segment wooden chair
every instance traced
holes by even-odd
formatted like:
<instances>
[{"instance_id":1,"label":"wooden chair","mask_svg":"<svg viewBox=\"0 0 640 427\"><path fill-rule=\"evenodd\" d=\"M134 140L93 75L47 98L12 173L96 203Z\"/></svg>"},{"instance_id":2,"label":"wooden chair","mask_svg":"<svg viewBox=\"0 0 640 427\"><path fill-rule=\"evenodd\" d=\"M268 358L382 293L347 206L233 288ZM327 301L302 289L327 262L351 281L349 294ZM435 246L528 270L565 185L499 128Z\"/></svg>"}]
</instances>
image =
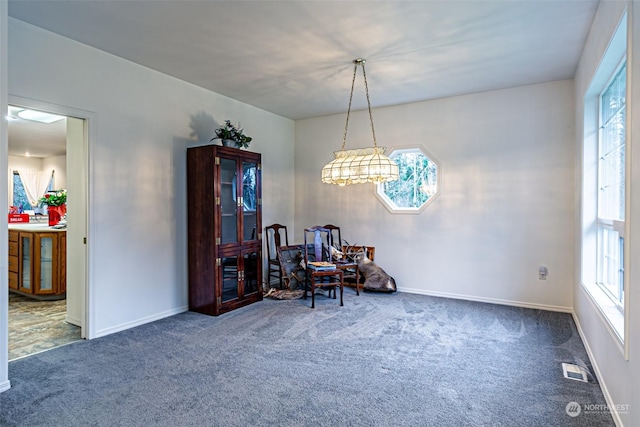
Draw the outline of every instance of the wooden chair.
<instances>
[{"instance_id":1,"label":"wooden chair","mask_svg":"<svg viewBox=\"0 0 640 427\"><path fill-rule=\"evenodd\" d=\"M311 309L315 307L315 288L329 288L329 298L333 289L333 298L336 299L336 288L340 287L340 305L343 306L343 297L344 287L343 272L341 269L325 270L316 270L310 267L309 262L331 261L324 254L329 252L323 249L323 240L328 241L330 230L319 226L304 229L304 257L306 269L306 277L304 298L307 299L307 289L310 287L312 301ZM312 238L309 244L308 237Z\"/></svg>"},{"instance_id":2,"label":"wooden chair","mask_svg":"<svg viewBox=\"0 0 640 427\"><path fill-rule=\"evenodd\" d=\"M331 247L342 248L342 243L341 232L340 227L331 224L327 224L322 228L328 229L329 231L327 242L327 246Z\"/></svg>"},{"instance_id":3,"label":"wooden chair","mask_svg":"<svg viewBox=\"0 0 640 427\"><path fill-rule=\"evenodd\" d=\"M358 282L359 272L358 265L353 261L351 261L344 259L338 263L338 267L343 271L343 279L345 286L353 282L357 295L359 295L359 287L355 284ZM339 226L328 224L322 227L329 230L327 241L327 245L332 248L336 248L346 253L343 248L345 247L342 243L341 230Z\"/></svg>"},{"instance_id":4,"label":"wooden chair","mask_svg":"<svg viewBox=\"0 0 640 427\"><path fill-rule=\"evenodd\" d=\"M287 227L278 223L265 227L266 244L268 263L268 269L267 282L271 288L271 277L278 279L280 288L283 289L283 279L281 266L278 257L278 253L277 249L281 246L289 246L287 228Z\"/></svg>"}]
</instances>

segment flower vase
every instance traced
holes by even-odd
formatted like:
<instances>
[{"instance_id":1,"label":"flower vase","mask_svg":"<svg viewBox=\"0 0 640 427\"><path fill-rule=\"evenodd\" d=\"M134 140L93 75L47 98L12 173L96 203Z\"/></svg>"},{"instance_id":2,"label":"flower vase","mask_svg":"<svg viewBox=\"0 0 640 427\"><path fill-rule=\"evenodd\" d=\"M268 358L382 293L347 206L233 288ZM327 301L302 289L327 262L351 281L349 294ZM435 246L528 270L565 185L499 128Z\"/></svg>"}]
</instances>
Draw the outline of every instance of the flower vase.
<instances>
[{"instance_id":1,"label":"flower vase","mask_svg":"<svg viewBox=\"0 0 640 427\"><path fill-rule=\"evenodd\" d=\"M66 212L66 206L63 205L59 206L48 206L47 210L48 212L48 220L49 226L54 226L58 224Z\"/></svg>"}]
</instances>

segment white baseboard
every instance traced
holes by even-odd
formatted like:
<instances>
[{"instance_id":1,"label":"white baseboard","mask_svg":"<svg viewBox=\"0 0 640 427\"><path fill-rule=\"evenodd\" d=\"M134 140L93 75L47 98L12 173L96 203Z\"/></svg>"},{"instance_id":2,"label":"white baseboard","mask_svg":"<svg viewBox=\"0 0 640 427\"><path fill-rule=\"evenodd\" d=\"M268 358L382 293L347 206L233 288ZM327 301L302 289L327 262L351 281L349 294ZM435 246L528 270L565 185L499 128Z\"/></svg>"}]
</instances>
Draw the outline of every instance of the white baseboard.
<instances>
[{"instance_id":1,"label":"white baseboard","mask_svg":"<svg viewBox=\"0 0 640 427\"><path fill-rule=\"evenodd\" d=\"M130 322L97 331L94 338L97 338L115 333L129 329L134 327L139 326L168 317L188 311L188 306L184 306L174 309L170 310Z\"/></svg>"},{"instance_id":2,"label":"white baseboard","mask_svg":"<svg viewBox=\"0 0 640 427\"><path fill-rule=\"evenodd\" d=\"M571 313L584 346L587 352L589 359L597 377L599 386L604 396L613 419L617 427L623 427L623 423L616 409L616 406L605 384L596 360L588 342L575 312L573 309Z\"/></svg>"},{"instance_id":3,"label":"white baseboard","mask_svg":"<svg viewBox=\"0 0 640 427\"><path fill-rule=\"evenodd\" d=\"M571 307L558 306L541 304L516 301L481 297L459 294L431 291L413 288L402 288L397 289L401 292L425 295L439 297L467 300L471 301L496 304L512 306L535 309L560 312L572 313L573 311Z\"/></svg>"},{"instance_id":4,"label":"white baseboard","mask_svg":"<svg viewBox=\"0 0 640 427\"><path fill-rule=\"evenodd\" d=\"M11 388L10 380L9 382L7 379L7 381L0 383L0 393L5 391Z\"/></svg>"}]
</instances>

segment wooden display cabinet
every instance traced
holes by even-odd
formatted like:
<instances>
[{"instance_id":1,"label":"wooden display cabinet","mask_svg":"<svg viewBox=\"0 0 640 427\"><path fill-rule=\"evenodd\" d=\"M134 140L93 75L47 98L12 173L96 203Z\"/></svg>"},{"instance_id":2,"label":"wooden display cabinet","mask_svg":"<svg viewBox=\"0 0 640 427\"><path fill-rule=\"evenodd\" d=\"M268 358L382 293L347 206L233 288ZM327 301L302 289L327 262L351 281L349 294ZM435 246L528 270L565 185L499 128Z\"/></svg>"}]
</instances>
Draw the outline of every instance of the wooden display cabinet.
<instances>
[{"instance_id":1,"label":"wooden display cabinet","mask_svg":"<svg viewBox=\"0 0 640 427\"><path fill-rule=\"evenodd\" d=\"M211 145L188 148L187 153L188 244L189 294L189 310L211 315L218 315L262 299L261 214L261 154L233 148Z\"/></svg>"}]
</instances>

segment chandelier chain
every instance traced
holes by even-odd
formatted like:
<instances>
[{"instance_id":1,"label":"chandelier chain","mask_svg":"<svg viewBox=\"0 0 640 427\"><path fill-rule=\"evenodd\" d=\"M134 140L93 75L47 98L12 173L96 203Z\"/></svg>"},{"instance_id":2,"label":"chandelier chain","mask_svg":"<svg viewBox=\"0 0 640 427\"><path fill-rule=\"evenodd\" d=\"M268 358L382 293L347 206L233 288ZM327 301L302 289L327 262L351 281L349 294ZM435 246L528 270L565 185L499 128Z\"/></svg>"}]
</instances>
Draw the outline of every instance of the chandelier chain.
<instances>
[{"instance_id":1,"label":"chandelier chain","mask_svg":"<svg viewBox=\"0 0 640 427\"><path fill-rule=\"evenodd\" d=\"M377 143L372 114L370 99L369 97L368 84L366 76L365 66L364 62L362 62L362 66L365 86L365 90L368 107L368 110L369 114L372 133L373 137L374 147L377 147Z\"/></svg>"},{"instance_id":2,"label":"chandelier chain","mask_svg":"<svg viewBox=\"0 0 640 427\"><path fill-rule=\"evenodd\" d=\"M355 81L358 63L356 59L354 62L354 70L352 79L352 83L349 101L344 132L343 137L343 142L341 150L343 151L345 150L348 128L350 113L352 102Z\"/></svg>"}]
</instances>

